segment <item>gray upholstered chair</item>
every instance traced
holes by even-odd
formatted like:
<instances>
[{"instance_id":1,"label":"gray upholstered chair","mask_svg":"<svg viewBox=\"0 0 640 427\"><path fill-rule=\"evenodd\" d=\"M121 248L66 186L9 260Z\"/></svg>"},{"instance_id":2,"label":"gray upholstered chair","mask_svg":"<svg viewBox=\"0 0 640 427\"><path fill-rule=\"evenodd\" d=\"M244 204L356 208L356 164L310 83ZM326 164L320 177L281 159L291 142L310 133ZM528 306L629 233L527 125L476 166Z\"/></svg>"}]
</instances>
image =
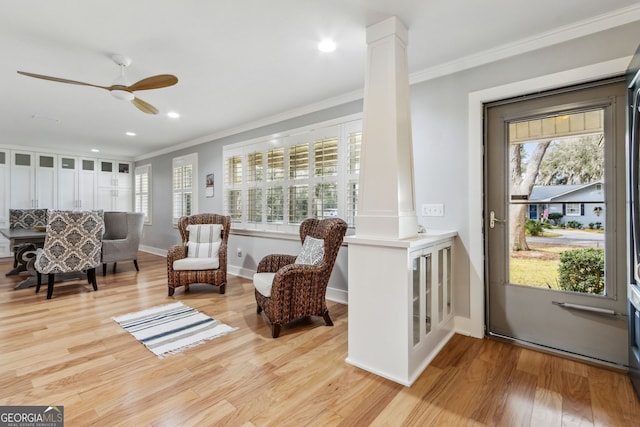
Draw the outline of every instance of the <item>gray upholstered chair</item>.
<instances>
[{"instance_id":1,"label":"gray upholstered chair","mask_svg":"<svg viewBox=\"0 0 640 427\"><path fill-rule=\"evenodd\" d=\"M168 296L173 296L176 287L184 286L187 291L190 284L201 283L218 286L221 294L225 293L227 281L227 247L231 221L231 217L210 213L180 217L178 227L182 240L182 244L172 246L168 251L167 256Z\"/></svg>"},{"instance_id":2,"label":"gray upholstered chair","mask_svg":"<svg viewBox=\"0 0 640 427\"><path fill-rule=\"evenodd\" d=\"M31 229L37 226L44 227L47 223L47 209L9 209L9 223L10 229ZM20 261L20 257L27 251L35 250L36 248L34 244L30 243L15 245L12 249L14 253L14 259L13 268L16 269Z\"/></svg>"},{"instance_id":3,"label":"gray upholstered chair","mask_svg":"<svg viewBox=\"0 0 640 427\"><path fill-rule=\"evenodd\" d=\"M299 255L274 254L265 256L258 265L257 272L253 277L258 314L263 311L271 324L273 339L279 336L281 326L294 320L310 316L322 316L327 326L333 326L325 300L326 290L333 267L347 229L347 223L339 218L329 218L325 219L306 219L300 226L299 234L303 247Z\"/></svg>"},{"instance_id":4,"label":"gray upholstered chair","mask_svg":"<svg viewBox=\"0 0 640 427\"><path fill-rule=\"evenodd\" d=\"M100 265L101 242L104 231L104 222L100 212L92 211L63 211L49 210L48 217L47 232L43 248L38 249L34 265L37 275L36 294L40 290L43 273L48 275L47 299L51 299L56 273L86 272L88 281L92 284L94 290L97 290L97 285L95 269Z\"/></svg>"},{"instance_id":5,"label":"gray upholstered chair","mask_svg":"<svg viewBox=\"0 0 640 427\"><path fill-rule=\"evenodd\" d=\"M136 271L139 271L137 259L140 242L143 228L144 214L137 212L104 212L105 231L102 244L102 268L103 276L106 275L107 264L113 262L113 273L115 273L117 262L122 261L133 260Z\"/></svg>"}]
</instances>

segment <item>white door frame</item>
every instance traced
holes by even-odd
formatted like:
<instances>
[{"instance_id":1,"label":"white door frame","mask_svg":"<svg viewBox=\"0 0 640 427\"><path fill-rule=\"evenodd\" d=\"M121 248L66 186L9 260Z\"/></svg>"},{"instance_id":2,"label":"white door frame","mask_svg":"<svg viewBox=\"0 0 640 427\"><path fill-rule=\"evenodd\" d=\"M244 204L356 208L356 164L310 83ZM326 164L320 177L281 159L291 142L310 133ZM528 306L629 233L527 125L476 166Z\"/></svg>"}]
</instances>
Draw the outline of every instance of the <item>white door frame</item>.
<instances>
[{"instance_id":1,"label":"white door frame","mask_svg":"<svg viewBox=\"0 0 640 427\"><path fill-rule=\"evenodd\" d=\"M469 191L468 210L469 220L468 224L469 282L469 318L456 317L456 331L478 338L484 337L485 317L485 282L483 216L483 140L484 136L483 125L483 107L484 103L526 94L600 79L622 74L626 71L632 57L625 57L508 84L468 93L468 185Z\"/></svg>"}]
</instances>

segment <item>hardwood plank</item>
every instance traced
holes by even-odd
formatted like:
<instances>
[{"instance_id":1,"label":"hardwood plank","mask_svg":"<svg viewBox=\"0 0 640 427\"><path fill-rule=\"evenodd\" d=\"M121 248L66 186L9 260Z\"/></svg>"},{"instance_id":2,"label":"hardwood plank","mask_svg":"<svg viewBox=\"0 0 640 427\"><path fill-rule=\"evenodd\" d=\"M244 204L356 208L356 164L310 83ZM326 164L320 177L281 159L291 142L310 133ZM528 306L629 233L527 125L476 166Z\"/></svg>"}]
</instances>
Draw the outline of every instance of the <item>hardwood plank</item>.
<instances>
[{"instance_id":1,"label":"hardwood plank","mask_svg":"<svg viewBox=\"0 0 640 427\"><path fill-rule=\"evenodd\" d=\"M165 258L140 252L140 273L125 262L114 275L98 276L98 292L83 282L56 285L52 301L32 289L16 290L12 288L22 277L0 275L0 405L58 404L65 407L66 425L118 426L200 426L204 425L259 426L267 425L350 426L445 425L449 426L544 425L638 425L640 406L627 377L621 373L492 340L455 335L412 387L405 387L347 364L348 306L327 302L335 326L327 328L321 318L303 319L283 328L280 338L274 340L263 315L257 315L251 281L230 275L226 294L220 295L214 286L193 285L187 293L181 287L171 299L167 295ZM239 329L233 333L160 360L112 320L114 316L179 301ZM0 262L0 271L10 269L10 262Z\"/></svg>"}]
</instances>

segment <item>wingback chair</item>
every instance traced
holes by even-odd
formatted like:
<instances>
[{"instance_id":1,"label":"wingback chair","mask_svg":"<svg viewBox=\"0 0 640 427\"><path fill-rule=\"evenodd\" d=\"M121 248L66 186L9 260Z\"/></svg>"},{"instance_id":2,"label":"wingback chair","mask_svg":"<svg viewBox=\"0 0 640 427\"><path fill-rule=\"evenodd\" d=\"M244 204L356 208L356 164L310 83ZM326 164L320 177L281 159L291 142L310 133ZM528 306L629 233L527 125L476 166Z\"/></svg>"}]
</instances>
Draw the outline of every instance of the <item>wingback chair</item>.
<instances>
[{"instance_id":1,"label":"wingback chair","mask_svg":"<svg viewBox=\"0 0 640 427\"><path fill-rule=\"evenodd\" d=\"M337 255L347 229L347 224L340 218L319 219L306 219L300 226L299 234L303 247L299 256L277 254L267 255L259 262L256 273L253 278L258 313L264 312L271 324L272 338L278 338L281 326L296 319L312 316L322 316L327 326L333 326L326 304L325 296L328 283Z\"/></svg>"},{"instance_id":2,"label":"wingback chair","mask_svg":"<svg viewBox=\"0 0 640 427\"><path fill-rule=\"evenodd\" d=\"M101 242L104 231L104 222L101 212L91 211L62 211L50 210L48 216L47 232L43 248L38 250L34 265L37 275L36 294L41 288L42 274L48 274L47 299L51 299L53 292L54 278L57 273L86 272L88 281L92 284L94 291L97 291L97 285L95 269L100 265L101 251Z\"/></svg>"},{"instance_id":3,"label":"wingback chair","mask_svg":"<svg viewBox=\"0 0 640 427\"><path fill-rule=\"evenodd\" d=\"M46 226L47 222L47 209L9 209L9 225L10 229L30 229L37 226ZM16 269L20 261L20 258L25 251L36 250L34 243L22 243L14 246L12 249L14 253L14 259L13 268Z\"/></svg>"},{"instance_id":4,"label":"wingback chair","mask_svg":"<svg viewBox=\"0 0 640 427\"><path fill-rule=\"evenodd\" d=\"M181 217L178 222L178 227L182 240L182 244L172 246L167 253L168 295L172 297L177 287L184 286L187 291L190 284L203 283L218 286L221 294L225 293L227 281L227 245L231 221L230 217L211 213L207 213Z\"/></svg>"},{"instance_id":5,"label":"wingback chair","mask_svg":"<svg viewBox=\"0 0 640 427\"><path fill-rule=\"evenodd\" d=\"M139 271L137 259L140 242L143 229L144 217L144 213L138 212L104 212L105 231L102 243L102 272L105 277L108 264L113 262L113 273L115 273L117 262L122 261L133 260L136 271Z\"/></svg>"}]
</instances>

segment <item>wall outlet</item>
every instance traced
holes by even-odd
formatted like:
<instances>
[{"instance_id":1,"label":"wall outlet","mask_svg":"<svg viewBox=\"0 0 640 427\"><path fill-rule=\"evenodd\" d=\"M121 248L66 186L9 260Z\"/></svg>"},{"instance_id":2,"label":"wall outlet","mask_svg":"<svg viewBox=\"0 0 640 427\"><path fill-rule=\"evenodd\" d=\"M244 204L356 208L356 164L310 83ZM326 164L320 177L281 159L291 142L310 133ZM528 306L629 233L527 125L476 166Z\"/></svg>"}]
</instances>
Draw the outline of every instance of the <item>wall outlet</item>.
<instances>
[{"instance_id":1,"label":"wall outlet","mask_svg":"<svg viewBox=\"0 0 640 427\"><path fill-rule=\"evenodd\" d=\"M440 217L444 216L444 205L442 204L423 204L422 207L422 216L432 216L430 217L440 216Z\"/></svg>"},{"instance_id":2,"label":"wall outlet","mask_svg":"<svg viewBox=\"0 0 640 427\"><path fill-rule=\"evenodd\" d=\"M238 257L242 257L242 250L241 248L237 248L237 255Z\"/></svg>"}]
</instances>

